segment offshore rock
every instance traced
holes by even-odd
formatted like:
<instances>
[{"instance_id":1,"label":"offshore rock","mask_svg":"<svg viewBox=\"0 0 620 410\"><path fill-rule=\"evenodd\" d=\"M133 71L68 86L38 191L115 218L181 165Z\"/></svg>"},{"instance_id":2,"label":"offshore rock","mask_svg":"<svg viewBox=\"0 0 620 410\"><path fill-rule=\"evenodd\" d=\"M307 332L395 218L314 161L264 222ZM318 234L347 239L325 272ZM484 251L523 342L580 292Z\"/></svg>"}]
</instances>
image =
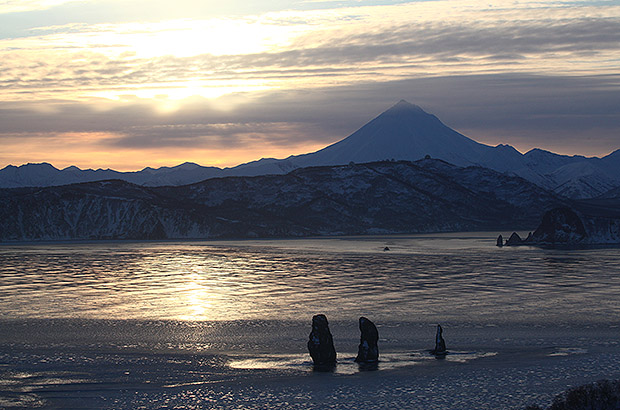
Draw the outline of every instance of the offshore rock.
<instances>
[{"instance_id":1,"label":"offshore rock","mask_svg":"<svg viewBox=\"0 0 620 410\"><path fill-rule=\"evenodd\" d=\"M443 332L442 328L438 323L437 328L435 344L435 349L431 351L431 355L432 354L436 356L444 356L448 353L447 352L445 341L442 336L442 332Z\"/></svg>"},{"instance_id":2,"label":"offshore rock","mask_svg":"<svg viewBox=\"0 0 620 410\"><path fill-rule=\"evenodd\" d=\"M334 347L332 334L331 334L326 316L322 314L319 314L312 317L312 330L309 336L309 340L307 344L309 352L315 366L332 366L336 364L336 352Z\"/></svg>"},{"instance_id":3,"label":"offshore rock","mask_svg":"<svg viewBox=\"0 0 620 410\"><path fill-rule=\"evenodd\" d=\"M522 245L523 243L523 241L521 237L515 232L513 232L508 240L506 241L506 245L509 246Z\"/></svg>"},{"instance_id":4,"label":"offshore rock","mask_svg":"<svg viewBox=\"0 0 620 410\"><path fill-rule=\"evenodd\" d=\"M379 354L378 347L378 331L374 323L365 317L359 317L359 327L361 332L360 343L358 349L358 354L354 362L363 363L373 363L378 361Z\"/></svg>"},{"instance_id":5,"label":"offshore rock","mask_svg":"<svg viewBox=\"0 0 620 410\"><path fill-rule=\"evenodd\" d=\"M501 234L500 234L497 239L496 244L496 246L501 247L503 247L504 243L503 245L503 238Z\"/></svg>"},{"instance_id":6,"label":"offshore rock","mask_svg":"<svg viewBox=\"0 0 620 410\"><path fill-rule=\"evenodd\" d=\"M544 214L542 222L532 235L531 240L538 244L564 244L568 245L581 243L585 241L588 235L581 219L572 209L565 207L553 209Z\"/></svg>"}]
</instances>

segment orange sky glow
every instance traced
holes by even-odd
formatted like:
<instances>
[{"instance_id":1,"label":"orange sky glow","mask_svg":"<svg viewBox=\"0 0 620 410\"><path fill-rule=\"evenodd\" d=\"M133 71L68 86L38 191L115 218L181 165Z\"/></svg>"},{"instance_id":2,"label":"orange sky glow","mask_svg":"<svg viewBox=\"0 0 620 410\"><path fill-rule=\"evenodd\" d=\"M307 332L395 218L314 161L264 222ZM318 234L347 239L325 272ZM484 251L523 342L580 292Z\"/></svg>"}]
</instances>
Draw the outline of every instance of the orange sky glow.
<instances>
[{"instance_id":1,"label":"orange sky glow","mask_svg":"<svg viewBox=\"0 0 620 410\"><path fill-rule=\"evenodd\" d=\"M226 167L265 157L280 158L316 150L343 138L402 97L420 105L471 138L493 144L508 143L524 151L538 146L566 154L604 155L619 147L618 109L610 108L618 98L620 5L610 2L447 1L408 1L283 2L271 0L259 6L236 4L227 8L214 2L182 0L172 8L169 2L153 1L145 12L141 1L40 0L22 1L0 1L0 78L2 97L0 101L0 166L46 161L58 167L111 168L123 171L189 162ZM546 112L532 112L535 105Z\"/></svg>"}]
</instances>

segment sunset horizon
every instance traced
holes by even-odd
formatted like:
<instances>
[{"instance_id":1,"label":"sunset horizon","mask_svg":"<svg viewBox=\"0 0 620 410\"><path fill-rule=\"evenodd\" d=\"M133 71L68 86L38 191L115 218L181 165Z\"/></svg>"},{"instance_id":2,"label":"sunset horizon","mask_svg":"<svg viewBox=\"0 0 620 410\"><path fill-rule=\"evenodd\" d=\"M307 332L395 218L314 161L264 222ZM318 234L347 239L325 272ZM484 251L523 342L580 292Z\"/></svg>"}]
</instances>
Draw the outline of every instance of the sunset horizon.
<instances>
[{"instance_id":1,"label":"sunset horizon","mask_svg":"<svg viewBox=\"0 0 620 410\"><path fill-rule=\"evenodd\" d=\"M620 64L616 56L620 49L620 6L612 2L534 2L398 1L268 1L257 4L232 3L219 6L212 2L182 0L173 6L165 2L103 0L7 1L0 3L0 80L3 85L0 106L0 166L47 162L57 167L110 168L124 171L194 162L204 166L228 167L263 158L281 158L314 151L344 138L402 98L419 105L465 135L487 145L508 144L523 152L538 148L565 155L603 156L619 148Z\"/></svg>"},{"instance_id":2,"label":"sunset horizon","mask_svg":"<svg viewBox=\"0 0 620 410\"><path fill-rule=\"evenodd\" d=\"M28 165L49 164L60 170L72 167L76 167L83 170L91 169L96 170L107 169L122 172L135 172L150 168L171 168L186 164L195 164L199 166L226 168L233 168L240 165L258 161L262 159L273 159L282 160L292 157L312 153L330 146L349 137L351 135L346 135L324 145L310 145L306 147L297 147L302 151L296 152L292 152L286 148L277 148L269 151L273 155L263 155L258 152L250 152L247 157L238 157L230 162L221 159L214 162L206 164L199 161L206 154L196 154L195 150L188 156L192 159L187 159L183 151L174 159L167 158L161 159L157 157L148 159L149 162L145 162L137 168L128 168L126 163L122 162L124 156L119 158L119 162L114 167L114 164L98 165L90 165L80 166L80 160L72 162L60 161L53 163L44 159L40 161L31 161L19 164L8 163L0 169L11 166L17 167ZM585 154L582 152L570 152L554 151L535 146L520 149L509 144L501 142L496 145L509 145L516 149L519 153L524 154L533 150L541 150L564 156L583 156L589 158L601 158L614 153L620 149L616 148L609 152L599 154L595 153ZM136 149L133 154L139 154L142 150ZM474 141L479 142L474 138L466 136ZM116 155L126 155L126 153ZM361 124L360 128L365 124Z\"/></svg>"}]
</instances>

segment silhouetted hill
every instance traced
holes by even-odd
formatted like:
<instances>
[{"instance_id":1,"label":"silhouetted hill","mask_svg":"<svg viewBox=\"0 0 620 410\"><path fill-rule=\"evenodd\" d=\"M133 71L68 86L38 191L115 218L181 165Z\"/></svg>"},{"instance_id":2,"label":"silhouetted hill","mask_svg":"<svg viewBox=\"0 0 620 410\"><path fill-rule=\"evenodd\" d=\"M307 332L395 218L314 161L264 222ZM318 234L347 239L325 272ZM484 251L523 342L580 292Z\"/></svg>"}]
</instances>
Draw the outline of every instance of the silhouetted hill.
<instances>
[{"instance_id":1,"label":"silhouetted hill","mask_svg":"<svg viewBox=\"0 0 620 410\"><path fill-rule=\"evenodd\" d=\"M480 167L461 168L438 160L423 160L418 162L390 161L327 167L311 167L296 170L285 175L215 178L187 186L146 187L115 180L42 188L0 189L0 238L4 241L90 239L153 239L178 238L270 237L325 235L436 232L509 228L529 229L537 224L545 210L565 203L562 199L519 177L508 176Z\"/></svg>"}]
</instances>

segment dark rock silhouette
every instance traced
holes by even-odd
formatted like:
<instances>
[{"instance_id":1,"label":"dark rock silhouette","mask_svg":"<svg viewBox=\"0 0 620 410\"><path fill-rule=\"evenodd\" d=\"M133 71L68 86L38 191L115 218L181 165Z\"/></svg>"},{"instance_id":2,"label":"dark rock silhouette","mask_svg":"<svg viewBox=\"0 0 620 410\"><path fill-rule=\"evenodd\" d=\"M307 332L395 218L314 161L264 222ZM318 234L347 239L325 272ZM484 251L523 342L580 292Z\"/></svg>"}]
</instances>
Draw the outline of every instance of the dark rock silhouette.
<instances>
[{"instance_id":1,"label":"dark rock silhouette","mask_svg":"<svg viewBox=\"0 0 620 410\"><path fill-rule=\"evenodd\" d=\"M390 248L386 246L383 250L385 251L389 251L390 249Z\"/></svg>"},{"instance_id":2,"label":"dark rock silhouette","mask_svg":"<svg viewBox=\"0 0 620 410\"><path fill-rule=\"evenodd\" d=\"M583 223L579 216L571 209L565 207L553 209L544 214L541 223L532 235L532 241L544 244L573 244L582 242L588 236Z\"/></svg>"},{"instance_id":3,"label":"dark rock silhouette","mask_svg":"<svg viewBox=\"0 0 620 410\"><path fill-rule=\"evenodd\" d=\"M312 317L312 330L309 336L309 340L307 344L310 355L312 358L315 366L332 366L336 364L336 352L333 343L332 335L329 329L328 321L325 315L319 314Z\"/></svg>"},{"instance_id":4,"label":"dark rock silhouette","mask_svg":"<svg viewBox=\"0 0 620 410\"><path fill-rule=\"evenodd\" d=\"M378 347L378 331L374 323L365 317L360 317L359 322L359 327L361 332L360 343L358 349L358 354L354 362L363 363L373 363L378 361L379 354Z\"/></svg>"},{"instance_id":5,"label":"dark rock silhouette","mask_svg":"<svg viewBox=\"0 0 620 410\"><path fill-rule=\"evenodd\" d=\"M501 234L500 234L497 239L496 246L501 247L503 247L504 243L503 245L503 238Z\"/></svg>"},{"instance_id":6,"label":"dark rock silhouette","mask_svg":"<svg viewBox=\"0 0 620 410\"><path fill-rule=\"evenodd\" d=\"M503 245L525 245L547 247L580 247L584 246L620 244L620 205L611 203L604 208L598 205L583 205L575 210L567 207L554 208L544 214L541 222L534 232L530 232L524 241L515 232Z\"/></svg>"},{"instance_id":7,"label":"dark rock silhouette","mask_svg":"<svg viewBox=\"0 0 620 410\"><path fill-rule=\"evenodd\" d=\"M522 245L523 243L523 241L521 237L515 232L513 232L508 240L506 241L506 245L509 246Z\"/></svg>"},{"instance_id":8,"label":"dark rock silhouette","mask_svg":"<svg viewBox=\"0 0 620 410\"><path fill-rule=\"evenodd\" d=\"M442 328L438 323L437 328L435 346L434 350L431 351L431 354L438 356L444 356L448 353L447 352L445 341L442 336L443 329Z\"/></svg>"}]
</instances>

